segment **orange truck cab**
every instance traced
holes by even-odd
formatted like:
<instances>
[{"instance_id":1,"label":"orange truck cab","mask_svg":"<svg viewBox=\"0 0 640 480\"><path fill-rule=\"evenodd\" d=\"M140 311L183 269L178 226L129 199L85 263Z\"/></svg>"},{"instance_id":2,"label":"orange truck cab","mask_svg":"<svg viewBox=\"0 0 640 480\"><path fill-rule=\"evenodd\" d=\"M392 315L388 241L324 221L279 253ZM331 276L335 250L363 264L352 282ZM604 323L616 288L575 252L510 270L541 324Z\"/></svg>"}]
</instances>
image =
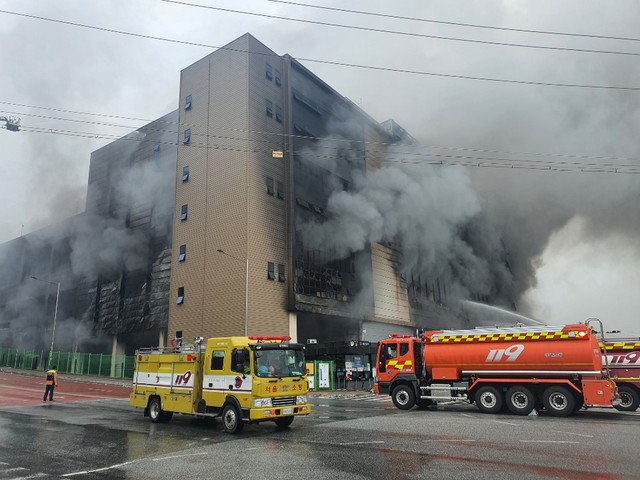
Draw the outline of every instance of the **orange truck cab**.
<instances>
[{"instance_id":1,"label":"orange truck cab","mask_svg":"<svg viewBox=\"0 0 640 480\"><path fill-rule=\"evenodd\" d=\"M423 407L439 402L459 401L473 403L484 413L497 413L505 407L514 414L528 415L536 408L544 408L550 414L556 416L569 416L584 406L611 406L619 403L616 385L603 365L603 352L593 329L587 323L561 326L548 326L426 331L421 338L393 335L379 343L377 359L377 377L374 389L375 393L391 395L396 408L409 409L414 406Z\"/></svg>"}]
</instances>

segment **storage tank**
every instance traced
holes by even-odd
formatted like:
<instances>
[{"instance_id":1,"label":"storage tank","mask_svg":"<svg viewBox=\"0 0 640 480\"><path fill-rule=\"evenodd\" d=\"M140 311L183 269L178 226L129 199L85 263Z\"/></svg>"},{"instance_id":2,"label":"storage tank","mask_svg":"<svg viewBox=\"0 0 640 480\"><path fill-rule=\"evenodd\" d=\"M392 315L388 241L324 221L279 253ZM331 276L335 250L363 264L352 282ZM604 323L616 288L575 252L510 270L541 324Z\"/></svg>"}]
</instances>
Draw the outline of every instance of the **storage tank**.
<instances>
[{"instance_id":1,"label":"storage tank","mask_svg":"<svg viewBox=\"0 0 640 480\"><path fill-rule=\"evenodd\" d=\"M577 374L591 376L602 376L602 354L595 334L586 324L573 324L562 326L535 326L506 328L463 330L446 330L428 331L424 333L424 354L425 364L429 373L434 380L453 380L470 375L515 376L520 375L533 376L571 376Z\"/></svg>"}]
</instances>

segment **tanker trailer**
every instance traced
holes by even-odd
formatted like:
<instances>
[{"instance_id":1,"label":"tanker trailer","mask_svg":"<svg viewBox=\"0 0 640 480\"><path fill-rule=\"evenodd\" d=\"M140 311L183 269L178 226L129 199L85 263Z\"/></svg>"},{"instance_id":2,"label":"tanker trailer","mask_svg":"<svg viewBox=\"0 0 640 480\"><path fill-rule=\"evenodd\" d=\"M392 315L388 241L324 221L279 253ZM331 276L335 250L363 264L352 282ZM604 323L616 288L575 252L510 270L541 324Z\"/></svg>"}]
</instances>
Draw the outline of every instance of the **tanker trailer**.
<instances>
[{"instance_id":1,"label":"tanker trailer","mask_svg":"<svg viewBox=\"0 0 640 480\"><path fill-rule=\"evenodd\" d=\"M409 409L416 405L420 407L439 402L459 401L473 403L484 413L497 413L505 407L516 415L528 415L535 408L544 408L552 416L569 416L584 406L610 406L618 402L615 382L610 379L606 367L603 371L602 351L595 333L587 323L561 326L547 326L425 331L422 338L393 335L380 342L377 359L377 379L374 389L376 393L391 395L396 408Z\"/></svg>"}]
</instances>

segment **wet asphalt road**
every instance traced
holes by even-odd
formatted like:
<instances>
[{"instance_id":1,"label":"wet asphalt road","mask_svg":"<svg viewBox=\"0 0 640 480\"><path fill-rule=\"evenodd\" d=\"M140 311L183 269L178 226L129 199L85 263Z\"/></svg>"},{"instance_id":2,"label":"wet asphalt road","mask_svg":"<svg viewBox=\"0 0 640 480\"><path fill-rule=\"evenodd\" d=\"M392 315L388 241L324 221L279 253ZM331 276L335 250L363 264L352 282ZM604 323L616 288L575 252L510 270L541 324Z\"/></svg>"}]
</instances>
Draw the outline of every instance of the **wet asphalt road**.
<instances>
[{"instance_id":1,"label":"wet asphalt road","mask_svg":"<svg viewBox=\"0 0 640 480\"><path fill-rule=\"evenodd\" d=\"M566 419L553 418L542 414L536 417L519 417L511 415L483 415L470 406L446 406L433 410L398 411L388 399L364 393L312 396L313 414L297 418L289 429L279 430L269 423L247 426L239 436L223 433L218 420L212 423L178 415L168 424L151 424L141 411L129 407L127 400L114 399L0 408L0 478L27 479L74 478L83 479L166 479L170 478L221 479L247 478L310 479L406 478L505 479L544 479L607 480L640 478L639 413L591 410Z\"/></svg>"}]
</instances>

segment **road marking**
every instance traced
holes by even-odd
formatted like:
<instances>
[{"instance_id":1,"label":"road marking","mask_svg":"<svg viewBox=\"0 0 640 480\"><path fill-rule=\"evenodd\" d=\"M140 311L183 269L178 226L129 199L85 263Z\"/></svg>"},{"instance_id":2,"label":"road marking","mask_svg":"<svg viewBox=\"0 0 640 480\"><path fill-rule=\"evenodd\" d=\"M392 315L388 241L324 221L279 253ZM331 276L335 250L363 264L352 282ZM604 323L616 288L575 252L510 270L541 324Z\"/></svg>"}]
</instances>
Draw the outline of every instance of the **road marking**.
<instances>
[{"instance_id":1,"label":"road marking","mask_svg":"<svg viewBox=\"0 0 640 480\"><path fill-rule=\"evenodd\" d=\"M197 453L192 453L180 455L169 456L163 457L153 458L152 461L161 461L170 459L181 458L192 456L207 455L207 453L205 452L201 452Z\"/></svg>"},{"instance_id":2,"label":"road marking","mask_svg":"<svg viewBox=\"0 0 640 480\"><path fill-rule=\"evenodd\" d=\"M476 440L474 439L427 439L422 441L427 442L437 442L441 443L460 442L476 442Z\"/></svg>"},{"instance_id":3,"label":"road marking","mask_svg":"<svg viewBox=\"0 0 640 480\"><path fill-rule=\"evenodd\" d=\"M561 433L569 435L581 436L582 437L593 438L593 435L582 434L569 432L559 431L551 431L557 433Z\"/></svg>"},{"instance_id":4,"label":"road marking","mask_svg":"<svg viewBox=\"0 0 640 480\"><path fill-rule=\"evenodd\" d=\"M507 425L514 426L519 426L519 424L511 423L503 421L493 420L493 422Z\"/></svg>"},{"instance_id":5,"label":"road marking","mask_svg":"<svg viewBox=\"0 0 640 480\"><path fill-rule=\"evenodd\" d=\"M565 444L578 444L581 442L573 441L568 441L548 440L518 440L522 443L544 443Z\"/></svg>"},{"instance_id":6,"label":"road marking","mask_svg":"<svg viewBox=\"0 0 640 480\"><path fill-rule=\"evenodd\" d=\"M40 478L48 476L47 474L40 472L38 473L26 476L20 477L13 477L13 480L27 480L36 478Z\"/></svg>"},{"instance_id":7,"label":"road marking","mask_svg":"<svg viewBox=\"0 0 640 480\"><path fill-rule=\"evenodd\" d=\"M474 418L474 416L469 414L464 413L460 415L463 416L470 418Z\"/></svg>"},{"instance_id":8,"label":"road marking","mask_svg":"<svg viewBox=\"0 0 640 480\"><path fill-rule=\"evenodd\" d=\"M133 460L133 461L126 462L119 464L92 470L88 470L70 473L61 475L63 477L70 477L75 476L104 471L112 469L119 468L123 466L137 462L137 460Z\"/></svg>"},{"instance_id":9,"label":"road marking","mask_svg":"<svg viewBox=\"0 0 640 480\"><path fill-rule=\"evenodd\" d=\"M372 444L383 444L386 442L382 441L362 441L358 442L348 442L338 443L338 445L343 446L353 445Z\"/></svg>"},{"instance_id":10,"label":"road marking","mask_svg":"<svg viewBox=\"0 0 640 480\"><path fill-rule=\"evenodd\" d=\"M329 419L332 417L328 416L320 416L317 418L324 419Z\"/></svg>"}]
</instances>

